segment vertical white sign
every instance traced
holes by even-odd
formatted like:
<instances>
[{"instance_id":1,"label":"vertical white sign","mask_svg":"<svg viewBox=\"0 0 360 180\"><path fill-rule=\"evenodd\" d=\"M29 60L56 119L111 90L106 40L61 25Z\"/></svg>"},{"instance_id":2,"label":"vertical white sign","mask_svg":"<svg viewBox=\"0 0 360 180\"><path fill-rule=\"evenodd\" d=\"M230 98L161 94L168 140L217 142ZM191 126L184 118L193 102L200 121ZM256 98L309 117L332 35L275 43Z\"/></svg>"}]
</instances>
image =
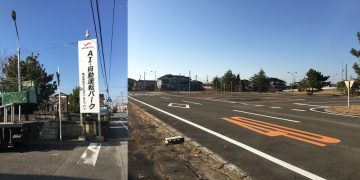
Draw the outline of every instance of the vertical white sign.
<instances>
[{"instance_id":1,"label":"vertical white sign","mask_svg":"<svg viewBox=\"0 0 360 180\"><path fill-rule=\"evenodd\" d=\"M95 38L90 40L86 40L78 41L79 66L79 85L80 89L79 93L80 99L80 113L100 113L99 98L98 72L97 49L97 42Z\"/></svg>"}]
</instances>

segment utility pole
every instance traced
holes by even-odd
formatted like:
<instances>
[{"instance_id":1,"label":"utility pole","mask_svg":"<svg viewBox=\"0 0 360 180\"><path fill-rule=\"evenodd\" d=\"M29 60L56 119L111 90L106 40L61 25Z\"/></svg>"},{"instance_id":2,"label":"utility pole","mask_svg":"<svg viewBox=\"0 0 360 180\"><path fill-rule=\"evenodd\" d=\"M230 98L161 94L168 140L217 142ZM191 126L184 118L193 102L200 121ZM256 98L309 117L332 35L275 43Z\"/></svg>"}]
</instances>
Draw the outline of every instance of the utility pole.
<instances>
[{"instance_id":1,"label":"utility pole","mask_svg":"<svg viewBox=\"0 0 360 180\"><path fill-rule=\"evenodd\" d=\"M123 106L123 92L121 92L121 103Z\"/></svg>"},{"instance_id":2,"label":"utility pole","mask_svg":"<svg viewBox=\"0 0 360 180\"><path fill-rule=\"evenodd\" d=\"M341 75L341 79L344 80L343 76L344 70L343 63L343 59L342 62L342 66Z\"/></svg>"},{"instance_id":3,"label":"utility pole","mask_svg":"<svg viewBox=\"0 0 360 180\"><path fill-rule=\"evenodd\" d=\"M191 71L189 71L189 96L191 96Z\"/></svg>"},{"instance_id":4,"label":"utility pole","mask_svg":"<svg viewBox=\"0 0 360 180\"><path fill-rule=\"evenodd\" d=\"M61 109L61 98L60 83L60 69L58 65L58 69L56 75L57 73L58 87L58 91L59 101L58 99L59 103L58 109L59 113L59 128L60 140L62 140L62 124Z\"/></svg>"},{"instance_id":5,"label":"utility pole","mask_svg":"<svg viewBox=\"0 0 360 180\"><path fill-rule=\"evenodd\" d=\"M146 90L145 85L145 70L144 72L144 84L143 82L144 88L144 92Z\"/></svg>"}]
</instances>

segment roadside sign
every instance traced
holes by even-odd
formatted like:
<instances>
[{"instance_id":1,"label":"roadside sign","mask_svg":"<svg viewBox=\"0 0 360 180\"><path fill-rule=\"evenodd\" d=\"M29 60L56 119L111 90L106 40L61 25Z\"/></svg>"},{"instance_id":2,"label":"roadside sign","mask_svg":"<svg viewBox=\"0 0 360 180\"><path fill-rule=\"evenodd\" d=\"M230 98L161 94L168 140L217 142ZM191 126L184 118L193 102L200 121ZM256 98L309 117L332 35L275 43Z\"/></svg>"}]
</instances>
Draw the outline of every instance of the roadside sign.
<instances>
[{"instance_id":1,"label":"roadside sign","mask_svg":"<svg viewBox=\"0 0 360 180\"><path fill-rule=\"evenodd\" d=\"M86 40L78 41L78 46L79 68L79 79L80 93L79 91L80 99L80 113L99 113L100 111L99 91L98 78L98 66L97 39L92 39L90 40Z\"/></svg>"},{"instance_id":2,"label":"roadside sign","mask_svg":"<svg viewBox=\"0 0 360 180\"><path fill-rule=\"evenodd\" d=\"M347 106L350 107L350 89L352 86L354 82L354 80L347 80L345 81L344 81L346 85L348 90L347 89L348 95L348 101Z\"/></svg>"},{"instance_id":3,"label":"roadside sign","mask_svg":"<svg viewBox=\"0 0 360 180\"><path fill-rule=\"evenodd\" d=\"M344 81L348 89L350 89L352 86L354 82L354 80L347 80L345 81Z\"/></svg>"},{"instance_id":4,"label":"roadside sign","mask_svg":"<svg viewBox=\"0 0 360 180\"><path fill-rule=\"evenodd\" d=\"M109 96L107 100L108 103L112 103L112 100Z\"/></svg>"}]
</instances>

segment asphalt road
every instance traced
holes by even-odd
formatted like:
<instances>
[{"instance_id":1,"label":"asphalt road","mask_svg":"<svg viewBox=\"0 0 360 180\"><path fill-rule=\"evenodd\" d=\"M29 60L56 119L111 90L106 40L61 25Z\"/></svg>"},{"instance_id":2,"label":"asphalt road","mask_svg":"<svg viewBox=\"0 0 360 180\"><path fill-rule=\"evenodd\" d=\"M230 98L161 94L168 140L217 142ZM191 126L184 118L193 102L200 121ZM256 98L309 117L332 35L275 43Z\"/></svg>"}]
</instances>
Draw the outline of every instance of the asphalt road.
<instances>
[{"instance_id":1,"label":"asphalt road","mask_svg":"<svg viewBox=\"0 0 360 180\"><path fill-rule=\"evenodd\" d=\"M109 139L107 141L99 143L90 141L84 142L68 141L40 141L21 145L14 148L5 149L0 152L0 179L13 179L17 180L28 179L63 179L67 180L94 179L127 179L127 114L115 114L110 124Z\"/></svg>"},{"instance_id":2,"label":"asphalt road","mask_svg":"<svg viewBox=\"0 0 360 180\"><path fill-rule=\"evenodd\" d=\"M360 118L355 116L344 116L326 112L323 107L331 105L346 105L347 96L307 96L287 94L278 94L274 95L251 93L243 93L226 97L208 98L207 96L194 94L190 97L182 96L176 96L176 92L172 94L164 93L139 93L130 93L130 101L138 105L157 117L231 162L258 179L345 179L360 179ZM354 96L351 103L360 104L360 99Z\"/></svg>"}]
</instances>

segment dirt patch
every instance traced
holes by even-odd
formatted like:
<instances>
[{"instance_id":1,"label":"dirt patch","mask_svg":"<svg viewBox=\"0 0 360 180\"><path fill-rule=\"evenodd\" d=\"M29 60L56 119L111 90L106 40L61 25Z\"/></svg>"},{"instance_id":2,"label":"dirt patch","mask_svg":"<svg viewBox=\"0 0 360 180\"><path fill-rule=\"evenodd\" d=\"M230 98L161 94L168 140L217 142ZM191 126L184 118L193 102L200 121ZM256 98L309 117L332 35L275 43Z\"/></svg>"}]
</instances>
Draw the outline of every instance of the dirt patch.
<instances>
[{"instance_id":1,"label":"dirt patch","mask_svg":"<svg viewBox=\"0 0 360 180\"><path fill-rule=\"evenodd\" d=\"M219 180L226 179L250 179L250 177L244 172L240 170L235 166L222 159L204 147L186 137L185 138L185 142L181 144L167 145L164 144L165 137L169 137L183 135L161 121L146 112L130 102L129 107L129 175L130 179L215 179Z\"/></svg>"},{"instance_id":2,"label":"dirt patch","mask_svg":"<svg viewBox=\"0 0 360 180\"><path fill-rule=\"evenodd\" d=\"M356 115L360 115L360 107L359 105L355 105L353 106L348 107L346 106L333 106L329 108L326 109L326 110L331 112L343 114Z\"/></svg>"}]
</instances>

